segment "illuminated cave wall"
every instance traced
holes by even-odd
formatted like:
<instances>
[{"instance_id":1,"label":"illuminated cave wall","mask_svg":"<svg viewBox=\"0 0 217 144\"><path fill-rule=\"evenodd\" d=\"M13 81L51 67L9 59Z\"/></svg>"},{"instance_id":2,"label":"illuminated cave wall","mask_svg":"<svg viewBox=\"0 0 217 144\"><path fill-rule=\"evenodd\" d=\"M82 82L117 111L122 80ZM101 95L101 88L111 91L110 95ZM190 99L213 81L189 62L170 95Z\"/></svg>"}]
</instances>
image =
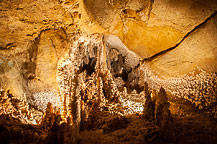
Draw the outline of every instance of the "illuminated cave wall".
<instances>
[{"instance_id":1,"label":"illuminated cave wall","mask_svg":"<svg viewBox=\"0 0 217 144\"><path fill-rule=\"evenodd\" d=\"M87 113L82 117L88 117L88 113L91 109L90 103L100 100L100 105L108 105L112 112L126 114L141 111L144 100L143 94L144 82L147 81L152 89L158 89L162 85L172 96L184 98L190 101L197 107L216 117L217 90L216 86L217 58L217 2L213 0L204 1L200 0L143 0L126 0L122 1L114 0L52 0L36 0L14 1L0 0L0 84L2 95L1 114L6 113L21 119L26 123L36 123L34 119L40 120L49 101L55 107L56 111L60 111L63 117L76 115L73 110L72 101ZM121 102L122 112L116 109Z\"/></svg>"}]
</instances>

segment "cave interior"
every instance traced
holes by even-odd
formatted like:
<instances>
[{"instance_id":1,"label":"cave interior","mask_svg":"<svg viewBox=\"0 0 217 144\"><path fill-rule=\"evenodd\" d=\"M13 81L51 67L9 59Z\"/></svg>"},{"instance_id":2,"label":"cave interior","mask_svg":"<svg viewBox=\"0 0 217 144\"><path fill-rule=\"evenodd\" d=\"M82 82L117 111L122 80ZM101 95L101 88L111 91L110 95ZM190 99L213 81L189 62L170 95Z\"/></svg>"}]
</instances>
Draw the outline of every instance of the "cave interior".
<instances>
[{"instance_id":1,"label":"cave interior","mask_svg":"<svg viewBox=\"0 0 217 144\"><path fill-rule=\"evenodd\" d=\"M217 4L216 0L105 0L0 0L0 143L7 144L96 144L203 144L217 144Z\"/></svg>"}]
</instances>

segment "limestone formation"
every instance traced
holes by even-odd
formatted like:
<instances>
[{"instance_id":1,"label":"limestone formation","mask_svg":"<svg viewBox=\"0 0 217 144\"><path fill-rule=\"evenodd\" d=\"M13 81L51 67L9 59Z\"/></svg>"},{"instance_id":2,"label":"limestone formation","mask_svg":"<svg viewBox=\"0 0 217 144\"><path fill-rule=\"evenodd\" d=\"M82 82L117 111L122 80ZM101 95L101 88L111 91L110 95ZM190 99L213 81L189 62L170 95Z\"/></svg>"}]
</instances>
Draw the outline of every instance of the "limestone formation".
<instances>
[{"instance_id":1,"label":"limestone formation","mask_svg":"<svg viewBox=\"0 0 217 144\"><path fill-rule=\"evenodd\" d=\"M153 88L158 89L162 86L174 95L186 98L199 107L205 109L211 109L210 114L215 116L215 107L214 105L216 97L215 91L216 71L216 53L215 49L216 11L217 6L215 0L208 0L207 2L187 1L167 1L151 0L141 1L137 0L133 1L102 1L80 0L70 1L66 0L58 1L34 1L28 0L28 2L21 1L15 2L1 1L1 34L0 38L1 56L1 63L0 67L1 73L1 87L5 90L9 89L19 100L27 99L28 103L35 106L44 112L46 108L46 103L50 102L55 106L61 109L58 105L63 104L64 100L58 96L62 95L59 89L60 83L58 74L60 73L57 67L72 48L72 39L75 41L82 35L91 35L94 33L107 34L101 37L102 47L106 47L101 57L106 54L106 58L101 59L102 62L107 62L107 66L113 76L114 81L118 83L118 88L127 87L128 93L135 89L141 93L146 80ZM83 57L80 72L87 70L88 75L92 73L96 60L92 53ZM200 91L205 91L195 85L199 80L193 80L203 74L205 78L201 80L206 88L206 94L200 95ZM144 58L149 60L139 64L143 67L138 68L139 60ZM179 86L184 91L177 91L175 87ZM45 105L40 99L46 100ZM194 101L194 95L198 100ZM81 43L84 38L80 38ZM212 97L208 99L208 95Z\"/></svg>"},{"instance_id":2,"label":"limestone formation","mask_svg":"<svg viewBox=\"0 0 217 144\"><path fill-rule=\"evenodd\" d=\"M153 142L161 132L166 132L167 127L171 126L171 115L170 110L174 107L167 101L181 99L187 101L196 109L212 117L217 118L217 29L217 0L106 0L4 0L0 0L0 121L4 132L10 138L20 130L22 138L28 135L34 138L35 143L52 143L56 141L66 143L79 143L79 135L86 130L99 130L98 134L105 136L109 139L112 134L117 134L123 142L134 143L122 135L124 130L132 134L134 130L139 138L144 137L135 143ZM132 124L142 126L135 130ZM6 143L14 143L15 139L11 141L7 138ZM26 143L22 139L19 143ZM0 138L1 136L1 124L0 126ZM123 122L123 126L118 124ZM27 142L32 143L32 139Z\"/></svg>"},{"instance_id":3,"label":"limestone formation","mask_svg":"<svg viewBox=\"0 0 217 144\"><path fill-rule=\"evenodd\" d=\"M151 94L149 90L147 82L145 82L145 102L143 111L144 117L148 120L154 120L155 116L155 100L154 102L151 98Z\"/></svg>"},{"instance_id":4,"label":"limestone formation","mask_svg":"<svg viewBox=\"0 0 217 144\"><path fill-rule=\"evenodd\" d=\"M167 133L171 132L172 123L172 119L171 114L169 107L170 107L170 103L168 102L168 98L165 90L161 87L158 94L154 94L155 92L155 90L153 90L152 96L155 95L154 98L151 98L151 94L149 91L147 82L145 82L145 101L143 113L144 114L144 118L150 121L154 121L156 127L158 127L162 133Z\"/></svg>"},{"instance_id":5,"label":"limestone formation","mask_svg":"<svg viewBox=\"0 0 217 144\"><path fill-rule=\"evenodd\" d=\"M170 103L168 101L167 95L164 89L161 87L158 94L156 98L155 111L155 122L156 126L161 127L159 128L163 130L161 131L169 130L171 125L171 114L169 109Z\"/></svg>"}]
</instances>

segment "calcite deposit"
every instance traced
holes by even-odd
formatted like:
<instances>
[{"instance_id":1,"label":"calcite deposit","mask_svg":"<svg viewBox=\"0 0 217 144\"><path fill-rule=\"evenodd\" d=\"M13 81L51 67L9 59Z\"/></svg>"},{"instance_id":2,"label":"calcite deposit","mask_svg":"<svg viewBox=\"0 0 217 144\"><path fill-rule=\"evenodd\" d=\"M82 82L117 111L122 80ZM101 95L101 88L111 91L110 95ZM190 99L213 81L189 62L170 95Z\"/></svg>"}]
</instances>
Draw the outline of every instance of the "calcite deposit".
<instances>
[{"instance_id":1,"label":"calcite deposit","mask_svg":"<svg viewBox=\"0 0 217 144\"><path fill-rule=\"evenodd\" d=\"M216 123L208 118L217 118L217 4L216 0L95 0L0 0L0 141L7 143L15 143L18 137L23 137L18 143L161 143L195 143L213 143L216 139ZM194 117L196 119L192 125L195 131L208 132L200 134L205 137L209 137L210 141L204 142L202 138L196 139L187 137L196 134L189 130L188 124ZM182 127L187 131L182 136ZM187 141L181 138L186 137ZM203 127L208 127L205 131ZM98 135L98 139L93 138Z\"/></svg>"}]
</instances>

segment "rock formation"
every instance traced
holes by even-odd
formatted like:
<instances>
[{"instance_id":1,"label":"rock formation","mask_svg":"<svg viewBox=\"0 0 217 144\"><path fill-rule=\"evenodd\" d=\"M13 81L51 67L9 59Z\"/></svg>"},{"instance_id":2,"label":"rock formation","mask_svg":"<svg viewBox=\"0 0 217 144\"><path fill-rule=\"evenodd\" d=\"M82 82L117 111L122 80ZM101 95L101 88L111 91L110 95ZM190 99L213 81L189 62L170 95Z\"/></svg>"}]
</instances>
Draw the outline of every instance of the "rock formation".
<instances>
[{"instance_id":1,"label":"rock formation","mask_svg":"<svg viewBox=\"0 0 217 144\"><path fill-rule=\"evenodd\" d=\"M29 129L34 126L36 135L33 136L36 142L53 143L52 136L57 141L78 143L80 134L85 130L91 130L95 128L102 129L104 134L111 133L115 134L119 130L124 129L130 133L127 129L136 123L142 113L146 119L144 123L138 123L142 128L147 127L146 122L151 124L147 131L140 129L134 131L144 134L149 143L157 134L156 126L163 130L170 125L170 109L172 109L168 99L182 99L192 104L194 108L199 110L213 118L217 118L217 65L216 61L217 55L217 2L213 0L142 0L107 0L16 0L0 0L0 116L5 116L11 120L3 120L2 124L8 123L9 127L3 126L4 134L11 136L10 130L15 133L20 129L24 138L26 134L20 126L25 125L32 125L24 128ZM18 122L18 130L12 130L13 121ZM69 132L74 131L72 135L66 136ZM133 115L130 119L127 115ZM123 123L120 127L117 123ZM151 130L155 131L153 136ZM143 139L139 142L147 141Z\"/></svg>"},{"instance_id":2,"label":"rock formation","mask_svg":"<svg viewBox=\"0 0 217 144\"><path fill-rule=\"evenodd\" d=\"M145 102L143 111L144 115L147 120L152 120L156 119L155 116L155 106L156 108L155 104L155 102L153 99L152 101L151 94L149 91L147 82L145 82Z\"/></svg>"},{"instance_id":3,"label":"rock formation","mask_svg":"<svg viewBox=\"0 0 217 144\"><path fill-rule=\"evenodd\" d=\"M168 98L164 88L161 87L158 94L153 98L151 98L151 94L148 89L148 85L146 81L145 84L145 96L146 98L144 106L143 114L145 119L150 121L154 121L155 125L158 129L158 132L160 132L160 135L166 138L166 135L171 134L172 130L172 118L171 113L169 107L170 107L170 103L168 102Z\"/></svg>"},{"instance_id":4,"label":"rock formation","mask_svg":"<svg viewBox=\"0 0 217 144\"><path fill-rule=\"evenodd\" d=\"M156 125L162 128L165 128L170 126L170 124L169 124L171 120L170 121L171 117L171 114L169 108L170 105L168 101L167 95L164 89L161 86L161 88L156 99L155 116L155 121Z\"/></svg>"}]
</instances>

